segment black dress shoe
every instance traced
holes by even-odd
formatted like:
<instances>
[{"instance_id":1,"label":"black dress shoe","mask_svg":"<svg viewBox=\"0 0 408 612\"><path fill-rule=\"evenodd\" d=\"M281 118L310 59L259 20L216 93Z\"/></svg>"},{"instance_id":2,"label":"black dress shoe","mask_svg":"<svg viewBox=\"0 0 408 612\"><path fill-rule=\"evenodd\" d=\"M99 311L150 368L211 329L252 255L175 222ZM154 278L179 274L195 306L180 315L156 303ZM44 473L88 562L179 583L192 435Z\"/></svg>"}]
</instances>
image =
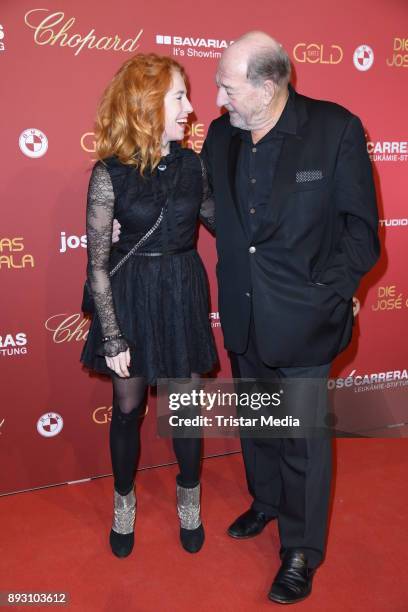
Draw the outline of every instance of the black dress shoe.
<instances>
[{"instance_id":1,"label":"black dress shoe","mask_svg":"<svg viewBox=\"0 0 408 612\"><path fill-rule=\"evenodd\" d=\"M273 517L268 518L263 512L257 512L250 508L250 509L238 517L230 526L227 531L228 535L234 538L241 539L251 538L261 533L265 527L267 523L271 521Z\"/></svg>"},{"instance_id":2,"label":"black dress shoe","mask_svg":"<svg viewBox=\"0 0 408 612\"><path fill-rule=\"evenodd\" d=\"M275 578L268 596L269 599L277 603L288 604L295 603L304 599L311 593L313 576L315 570L307 567L307 562L303 552L295 549L288 549L284 555L281 567L278 572Z\"/></svg>"}]
</instances>

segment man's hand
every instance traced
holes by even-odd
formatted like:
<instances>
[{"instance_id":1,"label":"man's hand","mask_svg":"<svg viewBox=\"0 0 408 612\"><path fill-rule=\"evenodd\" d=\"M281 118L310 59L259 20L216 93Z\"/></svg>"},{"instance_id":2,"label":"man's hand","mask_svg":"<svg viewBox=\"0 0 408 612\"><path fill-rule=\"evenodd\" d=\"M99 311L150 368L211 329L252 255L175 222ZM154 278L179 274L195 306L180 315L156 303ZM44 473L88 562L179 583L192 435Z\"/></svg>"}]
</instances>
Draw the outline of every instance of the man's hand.
<instances>
[{"instance_id":1,"label":"man's hand","mask_svg":"<svg viewBox=\"0 0 408 612\"><path fill-rule=\"evenodd\" d=\"M112 242L113 244L119 241L121 224L120 224L116 218L113 220L112 233Z\"/></svg>"},{"instance_id":2,"label":"man's hand","mask_svg":"<svg viewBox=\"0 0 408 612\"><path fill-rule=\"evenodd\" d=\"M105 357L106 362L107 366L115 372L119 376L123 378L129 377L129 373L128 368L130 365L130 352L128 348L126 351L120 353L114 357Z\"/></svg>"}]
</instances>

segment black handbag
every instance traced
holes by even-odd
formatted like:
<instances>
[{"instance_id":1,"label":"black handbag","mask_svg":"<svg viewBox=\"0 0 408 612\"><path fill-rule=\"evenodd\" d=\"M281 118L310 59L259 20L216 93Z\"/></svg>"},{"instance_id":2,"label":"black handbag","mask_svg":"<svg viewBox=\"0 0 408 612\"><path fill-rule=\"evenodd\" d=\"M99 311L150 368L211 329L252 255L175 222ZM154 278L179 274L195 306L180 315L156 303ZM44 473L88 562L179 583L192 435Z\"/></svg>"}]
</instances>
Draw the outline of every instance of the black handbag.
<instances>
[{"instance_id":1,"label":"black handbag","mask_svg":"<svg viewBox=\"0 0 408 612\"><path fill-rule=\"evenodd\" d=\"M158 218L152 227L148 231L136 244L116 265L109 273L109 277L112 277L132 255L136 252L157 229L162 221L165 207L163 207ZM89 281L87 279L84 284L81 310L86 314L95 314L95 303Z\"/></svg>"}]
</instances>

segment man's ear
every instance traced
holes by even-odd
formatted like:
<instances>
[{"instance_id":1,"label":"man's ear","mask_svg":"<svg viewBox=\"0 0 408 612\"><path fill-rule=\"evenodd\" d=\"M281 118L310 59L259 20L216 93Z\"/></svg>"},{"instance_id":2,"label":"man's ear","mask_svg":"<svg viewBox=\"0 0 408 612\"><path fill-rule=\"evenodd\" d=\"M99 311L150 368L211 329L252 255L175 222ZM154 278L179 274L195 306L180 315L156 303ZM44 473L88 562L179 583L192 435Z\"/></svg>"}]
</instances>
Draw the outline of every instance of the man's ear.
<instances>
[{"instance_id":1,"label":"man's ear","mask_svg":"<svg viewBox=\"0 0 408 612\"><path fill-rule=\"evenodd\" d=\"M263 84L263 89L264 101L266 105L269 105L272 101L276 94L276 84L271 80L265 80Z\"/></svg>"}]
</instances>

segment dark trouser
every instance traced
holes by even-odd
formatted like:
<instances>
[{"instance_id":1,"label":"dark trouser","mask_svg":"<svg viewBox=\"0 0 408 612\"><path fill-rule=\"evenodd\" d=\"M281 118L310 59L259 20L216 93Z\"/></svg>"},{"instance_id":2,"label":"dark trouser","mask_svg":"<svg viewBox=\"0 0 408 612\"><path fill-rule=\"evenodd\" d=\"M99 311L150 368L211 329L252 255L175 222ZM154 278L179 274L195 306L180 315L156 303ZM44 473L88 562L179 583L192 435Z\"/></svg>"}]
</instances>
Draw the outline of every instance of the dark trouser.
<instances>
[{"instance_id":1,"label":"dark trouser","mask_svg":"<svg viewBox=\"0 0 408 612\"><path fill-rule=\"evenodd\" d=\"M317 567L321 562L324 554L326 535L331 478L331 439L327 437L291 438L249 438L241 438L242 450L249 492L254 499L251 507L256 511L262 511L269 517L277 517L281 544L281 555L287 548L295 548L304 551L310 567ZM271 368L262 361L258 353L254 328L251 321L248 346L244 354L230 353L233 377L266 379L277 378L316 378L325 379L329 376L330 364L308 367Z\"/></svg>"}]
</instances>

